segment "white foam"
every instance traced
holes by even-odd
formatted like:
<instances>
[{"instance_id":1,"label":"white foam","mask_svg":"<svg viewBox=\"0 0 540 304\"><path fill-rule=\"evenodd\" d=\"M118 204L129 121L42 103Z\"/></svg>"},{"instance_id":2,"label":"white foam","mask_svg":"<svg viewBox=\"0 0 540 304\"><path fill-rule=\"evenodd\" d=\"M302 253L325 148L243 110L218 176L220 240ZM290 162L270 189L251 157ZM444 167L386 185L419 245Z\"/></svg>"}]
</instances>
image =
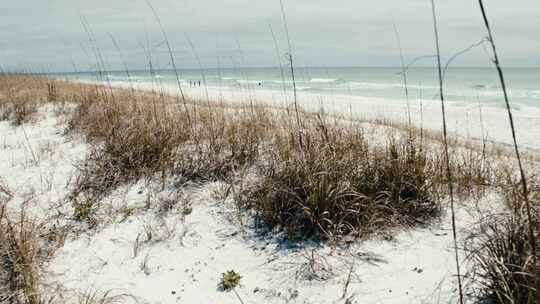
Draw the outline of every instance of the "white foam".
<instances>
[{"instance_id":1,"label":"white foam","mask_svg":"<svg viewBox=\"0 0 540 304\"><path fill-rule=\"evenodd\" d=\"M330 78L313 78L309 81L315 83L330 83L338 81L338 79Z\"/></svg>"}]
</instances>

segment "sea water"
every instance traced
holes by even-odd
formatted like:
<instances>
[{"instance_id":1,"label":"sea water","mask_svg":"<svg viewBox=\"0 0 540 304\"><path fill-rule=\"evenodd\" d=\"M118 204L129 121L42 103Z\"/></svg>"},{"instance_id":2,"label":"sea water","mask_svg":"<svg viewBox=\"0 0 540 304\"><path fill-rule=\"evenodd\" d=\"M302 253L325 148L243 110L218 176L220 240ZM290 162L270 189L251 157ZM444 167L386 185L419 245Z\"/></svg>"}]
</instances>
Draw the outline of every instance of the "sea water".
<instances>
[{"instance_id":1,"label":"sea water","mask_svg":"<svg viewBox=\"0 0 540 304\"><path fill-rule=\"evenodd\" d=\"M299 67L294 69L295 83L297 92L304 92L331 98L332 95L343 95L371 97L378 97L387 102L402 101L407 98L402 68L397 67ZM209 87L238 90L270 90L278 92L293 90L292 72L288 65L281 68L238 68L177 70L178 76L183 87ZM447 69L444 75L444 87L445 99L450 103L483 103L495 106L505 106L502 92L496 70L492 68L454 68ZM177 85L176 73L171 70L118 71L67 73L56 75L72 80L100 81L105 83L118 84L125 83L155 85ZM504 68L509 97L514 108L519 110L522 105L540 107L540 68ZM439 95L438 80L438 71L434 68L409 68L406 72L408 97L411 101L421 98L427 101L437 100Z\"/></svg>"}]
</instances>

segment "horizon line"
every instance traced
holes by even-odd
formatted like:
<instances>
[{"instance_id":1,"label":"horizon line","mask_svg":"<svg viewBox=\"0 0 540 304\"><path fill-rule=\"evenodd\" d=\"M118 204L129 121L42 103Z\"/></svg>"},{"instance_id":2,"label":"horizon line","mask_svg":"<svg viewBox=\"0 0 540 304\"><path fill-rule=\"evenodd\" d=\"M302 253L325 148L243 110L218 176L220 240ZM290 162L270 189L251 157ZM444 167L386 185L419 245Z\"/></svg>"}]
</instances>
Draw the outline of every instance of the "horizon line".
<instances>
[{"instance_id":1,"label":"horizon line","mask_svg":"<svg viewBox=\"0 0 540 304\"><path fill-rule=\"evenodd\" d=\"M91 69L75 71L71 70L67 71L56 71L40 72L24 71L14 71L12 72L1 69L0 73L13 74L45 75L56 74L67 74L115 72L126 73L126 69L91 70ZM390 65L386 66L378 65L361 65L339 66L319 66L298 66L297 69L324 69L347 68L386 68L390 69L394 68L401 69L401 65ZM205 67L201 70L214 70L245 69L275 69L280 67L278 66L251 66L247 67ZM492 69L495 67L489 66L454 66L449 68L464 69ZM508 66L503 69L540 69L540 66ZM197 71L202 69L196 67L191 67L187 68L178 68L177 71ZM150 71L150 68L135 68L127 70L131 72L139 72ZM409 69L422 69L437 68L434 66L414 66ZM175 69L169 68L161 68L157 69L151 69L154 71L175 71Z\"/></svg>"}]
</instances>

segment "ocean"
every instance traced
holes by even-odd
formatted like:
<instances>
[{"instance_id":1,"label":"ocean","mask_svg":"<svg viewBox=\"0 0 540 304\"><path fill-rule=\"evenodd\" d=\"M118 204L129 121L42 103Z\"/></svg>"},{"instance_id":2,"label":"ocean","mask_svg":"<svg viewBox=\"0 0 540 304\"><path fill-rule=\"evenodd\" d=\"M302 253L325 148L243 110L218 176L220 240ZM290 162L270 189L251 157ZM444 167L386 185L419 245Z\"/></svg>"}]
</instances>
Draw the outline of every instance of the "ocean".
<instances>
[{"instance_id":1,"label":"ocean","mask_svg":"<svg viewBox=\"0 0 540 304\"><path fill-rule=\"evenodd\" d=\"M375 97L388 102L403 101L405 97L403 79L400 67L300 67L295 69L296 88L298 92L305 92L330 98L334 95L343 95L359 97ZM226 90L250 90L255 92L259 90L280 92L284 90L292 91L291 71L287 66L282 68L239 68L178 70L182 85L186 87L204 85L214 88L222 88ZM496 71L492 68L448 68L445 77L445 99L451 103L483 103L495 106L505 106ZM112 84L163 85L167 86L176 85L176 76L173 70L156 70L154 71L109 71L101 73L91 72L56 74L54 75L71 80L96 81L111 82ZM514 108L519 109L522 105L540 107L540 68L504 68L510 98ZM437 68L410 68L407 72L408 88L410 101L421 98L426 101L434 101L438 99L438 83Z\"/></svg>"}]
</instances>

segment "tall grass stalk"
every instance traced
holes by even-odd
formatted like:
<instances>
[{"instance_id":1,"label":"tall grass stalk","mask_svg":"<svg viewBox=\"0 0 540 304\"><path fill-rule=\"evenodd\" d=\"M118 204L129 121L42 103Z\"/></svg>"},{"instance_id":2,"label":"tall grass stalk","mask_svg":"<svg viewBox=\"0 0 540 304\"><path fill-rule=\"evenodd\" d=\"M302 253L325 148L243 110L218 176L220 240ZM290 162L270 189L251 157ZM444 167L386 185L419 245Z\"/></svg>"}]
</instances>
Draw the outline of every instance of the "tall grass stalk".
<instances>
[{"instance_id":1,"label":"tall grass stalk","mask_svg":"<svg viewBox=\"0 0 540 304\"><path fill-rule=\"evenodd\" d=\"M452 55L447 61L444 67L442 75L443 75L443 82L446 78L447 71L451 63L460 56L468 52L477 47L482 46L483 46L486 41L485 37L479 41L470 45L464 49Z\"/></svg>"},{"instance_id":2,"label":"tall grass stalk","mask_svg":"<svg viewBox=\"0 0 540 304\"><path fill-rule=\"evenodd\" d=\"M409 98L408 86L407 71L404 60L403 52L400 38L397 26L396 25L395 20L392 20L393 27L397 42L399 50L401 66L402 70L401 75L402 73L402 78L404 86L404 90L406 99L407 112L408 124L409 128L410 128L412 124L411 120L411 116Z\"/></svg>"},{"instance_id":3,"label":"tall grass stalk","mask_svg":"<svg viewBox=\"0 0 540 304\"><path fill-rule=\"evenodd\" d=\"M280 73L284 101L285 107L287 113L289 116L289 111L288 107L287 96L285 81L285 76L283 66L281 59L279 47L276 37L271 24L272 23L268 22L269 29L273 40L275 52L276 52L276 57Z\"/></svg>"},{"instance_id":4,"label":"tall grass stalk","mask_svg":"<svg viewBox=\"0 0 540 304\"><path fill-rule=\"evenodd\" d=\"M220 103L223 104L224 100L223 96L222 79L221 62L219 54L216 57L217 68L218 74L218 81L219 99Z\"/></svg>"},{"instance_id":5,"label":"tall grass stalk","mask_svg":"<svg viewBox=\"0 0 540 304\"><path fill-rule=\"evenodd\" d=\"M194 55L197 62L203 83L204 88L205 92L206 101L210 103L210 100L207 86L206 75L204 71L200 57L191 39L187 33L185 33L185 36L188 43Z\"/></svg>"},{"instance_id":6,"label":"tall grass stalk","mask_svg":"<svg viewBox=\"0 0 540 304\"><path fill-rule=\"evenodd\" d=\"M103 75L106 71L105 61L103 57L100 49L97 44L97 40L88 22L84 16L82 16L81 21L82 25L88 36L89 42L93 50L96 61L98 72L101 77L101 80L103 80ZM113 103L115 99L114 93L112 88L112 84L108 75L105 75L107 86Z\"/></svg>"},{"instance_id":7,"label":"tall grass stalk","mask_svg":"<svg viewBox=\"0 0 540 304\"><path fill-rule=\"evenodd\" d=\"M223 98L222 79L223 76L222 73L221 61L219 53L219 40L217 34L216 37L216 60L218 76L218 81L219 97L219 101L222 105L224 101Z\"/></svg>"},{"instance_id":8,"label":"tall grass stalk","mask_svg":"<svg viewBox=\"0 0 540 304\"><path fill-rule=\"evenodd\" d=\"M424 126L423 109L423 89L421 81L419 84L419 96L420 114L420 137L421 149L423 146L424 134L424 129L423 124Z\"/></svg>"},{"instance_id":9,"label":"tall grass stalk","mask_svg":"<svg viewBox=\"0 0 540 304\"><path fill-rule=\"evenodd\" d=\"M482 105L477 91L476 93L476 97L478 105L479 119L481 131L482 143L482 160L485 161L486 151L487 133L486 135L485 130L483 116Z\"/></svg>"},{"instance_id":10,"label":"tall grass stalk","mask_svg":"<svg viewBox=\"0 0 540 304\"><path fill-rule=\"evenodd\" d=\"M186 98L183 91L180 78L177 67L175 61L173 53L169 40L162 24L159 16L149 0L145 0L147 4L151 10L159 26L165 41L164 41L167 47L172 66L175 73L177 84L182 100L185 113L190 127L193 132L193 123L187 104Z\"/></svg>"},{"instance_id":11,"label":"tall grass stalk","mask_svg":"<svg viewBox=\"0 0 540 304\"><path fill-rule=\"evenodd\" d=\"M185 33L185 36L187 41L190 46L197 61L202 79L205 93L206 100L208 105L208 111L210 118L210 132L212 136L212 140L216 139L215 138L215 124L213 112L213 108L210 104L210 99L207 86L206 75L204 71L200 57L192 41L187 33Z\"/></svg>"},{"instance_id":12,"label":"tall grass stalk","mask_svg":"<svg viewBox=\"0 0 540 304\"><path fill-rule=\"evenodd\" d=\"M156 99L157 92L156 88L155 77L154 67L152 59L152 55L150 45L149 37L148 33L145 28L145 30L146 46L143 46L144 51L145 50L148 61L148 66L150 75L152 91L151 89L151 100L153 111L154 116L153 114L154 119L156 122L158 121Z\"/></svg>"},{"instance_id":13,"label":"tall grass stalk","mask_svg":"<svg viewBox=\"0 0 540 304\"><path fill-rule=\"evenodd\" d=\"M451 213L452 231L456 264L458 287L460 304L464 303L460 270L459 256L458 253L457 238L455 214L454 201L454 195L453 182L448 149L448 141L446 119L445 104L444 100L443 77L441 63L439 40L439 35L438 31L436 10L434 0L431 0L432 14L436 48L439 84L439 89L441 105L443 128L444 151L446 166L446 173L448 181L448 185L450 198Z\"/></svg>"},{"instance_id":14,"label":"tall grass stalk","mask_svg":"<svg viewBox=\"0 0 540 304\"><path fill-rule=\"evenodd\" d=\"M253 88L251 84L251 81L248 70L245 70L246 66L246 63L244 54L243 49L237 37L235 37L235 41L237 45L237 49L240 57L241 65L240 70L241 76L246 82L247 91L250 104L250 110L252 115L254 115L254 103L255 93Z\"/></svg>"},{"instance_id":15,"label":"tall grass stalk","mask_svg":"<svg viewBox=\"0 0 540 304\"><path fill-rule=\"evenodd\" d=\"M150 44L148 31L146 27L145 28L145 44L139 42L141 49L143 49L145 53L147 60L151 81L150 79L151 85L151 91L153 95L156 94L155 81L155 75L153 67L152 56Z\"/></svg>"},{"instance_id":16,"label":"tall grass stalk","mask_svg":"<svg viewBox=\"0 0 540 304\"><path fill-rule=\"evenodd\" d=\"M134 91L135 91L132 79L130 74L129 69L122 51L119 45L113 35L109 33L109 36L114 46L118 53L121 58L122 64L124 68L124 71L128 79L128 81L131 91L133 95L133 98L136 98L136 95Z\"/></svg>"},{"instance_id":17,"label":"tall grass stalk","mask_svg":"<svg viewBox=\"0 0 540 304\"><path fill-rule=\"evenodd\" d=\"M534 229L534 225L529 198L529 194L526 176L524 171L518 146L513 117L508 95L507 92L505 78L500 63L496 47L487 15L483 2L483 0L478 1L482 16L488 35L488 40L492 48L493 54L493 62L496 68L504 97L512 135L514 147L520 173L522 190L523 197L525 201L528 225L528 231L531 249L532 249L532 255L534 268L537 272L537 262L536 241ZM538 280L538 272L534 274L534 279L536 290L536 303L540 303L540 280Z\"/></svg>"},{"instance_id":18,"label":"tall grass stalk","mask_svg":"<svg viewBox=\"0 0 540 304\"><path fill-rule=\"evenodd\" d=\"M245 80L245 78L241 68L239 68L237 63L233 56L229 56L229 59L231 63L231 66L235 75L240 75L243 80ZM239 84L240 91L239 94L241 95L240 98L245 98L247 93L249 96L249 88L246 94L246 87L241 84ZM243 110L246 111L246 107L243 107ZM252 109L253 108L250 108L250 112ZM234 89L232 92L233 92L234 95Z\"/></svg>"},{"instance_id":19,"label":"tall grass stalk","mask_svg":"<svg viewBox=\"0 0 540 304\"><path fill-rule=\"evenodd\" d=\"M90 44L91 49L95 58L96 64L96 68L98 76L100 81L101 81L105 80L103 79L104 67L102 67L101 62L97 53L95 43L88 24L84 16L81 16L80 19L81 24L83 27L84 31L85 31ZM85 55L89 56L89 53Z\"/></svg>"},{"instance_id":20,"label":"tall grass stalk","mask_svg":"<svg viewBox=\"0 0 540 304\"><path fill-rule=\"evenodd\" d=\"M298 109L297 100L297 94L295 78L294 70L293 57L291 41L286 17L285 10L283 3L283 0L280 0L280 5L282 16L283 21L288 45L288 59L290 67L293 86L294 105L295 107L296 118L298 126L301 127L301 123Z\"/></svg>"},{"instance_id":21,"label":"tall grass stalk","mask_svg":"<svg viewBox=\"0 0 540 304\"><path fill-rule=\"evenodd\" d=\"M330 84L331 103L331 111L335 111L336 108L335 103L336 105L335 99L334 88L335 90L334 84L332 81ZM332 79L329 72L327 67L325 67L325 72L327 79ZM324 102L324 101L321 95L321 104L325 103ZM311 79L311 77L307 78L310 79ZM308 70L307 66L306 69L307 70Z\"/></svg>"}]
</instances>

